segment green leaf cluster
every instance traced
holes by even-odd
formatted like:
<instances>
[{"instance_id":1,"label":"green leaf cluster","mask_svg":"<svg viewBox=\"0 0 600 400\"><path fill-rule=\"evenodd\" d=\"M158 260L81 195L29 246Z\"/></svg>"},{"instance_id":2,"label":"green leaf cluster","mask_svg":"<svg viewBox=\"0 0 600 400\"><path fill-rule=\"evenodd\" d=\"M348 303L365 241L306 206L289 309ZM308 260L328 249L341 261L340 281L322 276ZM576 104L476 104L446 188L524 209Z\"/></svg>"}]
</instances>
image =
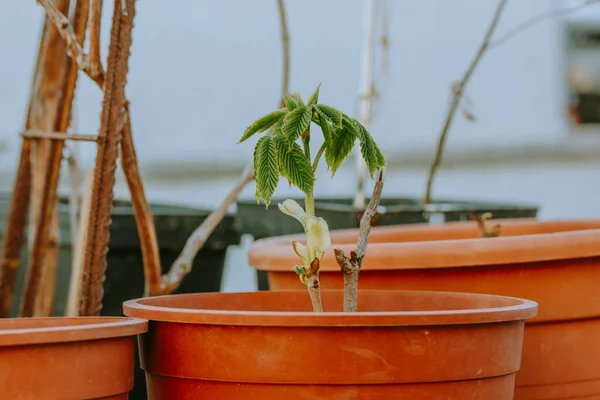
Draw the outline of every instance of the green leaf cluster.
<instances>
[{"instance_id":1,"label":"green leaf cluster","mask_svg":"<svg viewBox=\"0 0 600 400\"><path fill-rule=\"evenodd\" d=\"M256 182L256 196L259 203L262 199L268 207L281 175L311 198L315 180L315 169L320 157L324 153L326 163L333 176L351 152L356 141L359 140L360 150L372 177L377 170L385 166L385 158L367 129L357 120L328 105L319 103L320 84L305 102L298 93L284 94L283 101L285 107L265 115L247 127L238 143L245 141L257 133L271 130L268 134L259 139L254 150L254 163ZM311 161L308 149L311 122L320 127L323 135L323 144L315 159ZM297 141L303 142L305 150Z\"/></svg>"}]
</instances>

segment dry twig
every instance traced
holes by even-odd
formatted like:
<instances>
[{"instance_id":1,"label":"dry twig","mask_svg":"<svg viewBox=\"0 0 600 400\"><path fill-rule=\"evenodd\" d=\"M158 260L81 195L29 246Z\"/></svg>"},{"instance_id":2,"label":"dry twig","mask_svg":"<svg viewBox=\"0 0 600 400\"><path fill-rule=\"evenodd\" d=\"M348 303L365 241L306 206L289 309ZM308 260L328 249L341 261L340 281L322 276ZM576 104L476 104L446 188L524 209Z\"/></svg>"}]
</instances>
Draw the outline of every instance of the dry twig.
<instances>
[{"instance_id":1,"label":"dry twig","mask_svg":"<svg viewBox=\"0 0 600 400\"><path fill-rule=\"evenodd\" d=\"M381 169L378 173L371 199L361 219L356 250L351 251L349 259L345 254L341 248L335 248L334 252L336 260L344 275L344 312L356 312L358 308L358 280L359 272L366 254L366 250L368 243L368 238L377 213L377 209L380 201L383 187L384 169Z\"/></svg>"},{"instance_id":2,"label":"dry twig","mask_svg":"<svg viewBox=\"0 0 600 400\"><path fill-rule=\"evenodd\" d=\"M470 218L476 222L480 231L478 236L482 238L486 238L497 237L500 235L501 228L501 224L496 224L491 227L487 225L487 221L493 217L492 213L488 212L478 215L470 214Z\"/></svg>"},{"instance_id":3,"label":"dry twig","mask_svg":"<svg viewBox=\"0 0 600 400\"><path fill-rule=\"evenodd\" d=\"M452 123L466 86L469 80L487 49L491 38L495 30L504 8L507 0L500 0L496 8L494 15L480 46L475 56L460 82L453 85L452 92L452 101L438 140L435 157L430 167L425 195L423 201L424 204L431 204L431 193L435 175L440 165L448 132Z\"/></svg>"}]
</instances>

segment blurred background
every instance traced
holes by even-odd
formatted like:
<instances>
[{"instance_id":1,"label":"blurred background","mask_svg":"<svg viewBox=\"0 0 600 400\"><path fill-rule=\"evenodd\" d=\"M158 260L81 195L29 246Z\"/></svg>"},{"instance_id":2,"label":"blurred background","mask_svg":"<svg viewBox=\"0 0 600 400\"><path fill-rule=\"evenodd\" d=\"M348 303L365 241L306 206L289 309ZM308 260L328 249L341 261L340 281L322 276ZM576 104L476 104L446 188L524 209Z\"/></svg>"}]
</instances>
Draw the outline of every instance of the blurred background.
<instances>
[{"instance_id":1,"label":"blurred background","mask_svg":"<svg viewBox=\"0 0 600 400\"><path fill-rule=\"evenodd\" d=\"M600 216L600 2L586 0L509 1L488 49L467 86L463 102L450 131L442 166L434 184L433 196L538 204L540 219ZM251 158L256 137L247 143L235 144L248 123L277 107L281 86L281 50L279 22L275 0L241 0L219 1L179 0L175 2L138 1L127 89L136 144L149 200L212 208L219 204ZM427 175L451 98L453 83L460 80L479 47L497 4L497 0L390 0L378 10L373 120L369 129L387 157L389 165L384 195L423 196ZM291 0L286 2L291 48L290 90L307 97L321 81L320 101L340 109L355 117L359 116L367 2L360 0ZM34 0L5 2L0 31L0 189L9 190L14 176L43 20L43 10ZM99 126L102 94L93 82L83 76L79 79L75 103L75 132L95 135ZM229 248L224 285L224 291L253 289L256 277L246 264L245 253L250 237L240 245ZM325 168L319 170L315 192L318 196L353 195L355 186L355 164L347 161L332 182ZM80 142L77 146L78 160L84 169L94 166L95 145ZM107 57L112 2L106 2L103 15L102 56ZM275 196L299 195L298 190L281 183ZM116 197L129 197L119 170ZM253 183L242 192L242 198L254 198ZM62 190L68 189L67 174L63 172Z\"/></svg>"}]
</instances>

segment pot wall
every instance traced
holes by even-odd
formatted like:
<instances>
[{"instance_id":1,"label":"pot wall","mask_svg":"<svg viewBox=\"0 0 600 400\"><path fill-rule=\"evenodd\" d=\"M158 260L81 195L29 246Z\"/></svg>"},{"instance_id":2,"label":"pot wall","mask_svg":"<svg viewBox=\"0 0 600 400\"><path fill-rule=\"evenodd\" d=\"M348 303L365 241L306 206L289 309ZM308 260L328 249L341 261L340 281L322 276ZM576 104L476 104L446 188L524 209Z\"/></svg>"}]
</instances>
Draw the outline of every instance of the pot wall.
<instances>
[{"instance_id":1,"label":"pot wall","mask_svg":"<svg viewBox=\"0 0 600 400\"><path fill-rule=\"evenodd\" d=\"M479 239L473 223L450 223L443 226L422 226L374 228L359 279L359 287L363 289L390 289L452 291L496 294L531 299L539 304L539 314L527 322L521 370L516 374L516 400L588 398L600 399L600 347L596 339L600 330L600 306L597 285L600 280L600 228L600 220L563 221L501 220L503 237ZM295 254L286 254L292 237L281 237L258 243L250 252L250 264L267 271L272 290L305 289L292 269L287 271L283 269L295 260ZM320 274L322 288L343 288L343 278L332 255L328 253ZM332 243L355 243L357 230L332 233ZM341 246L350 250L354 245Z\"/></svg>"}]
</instances>

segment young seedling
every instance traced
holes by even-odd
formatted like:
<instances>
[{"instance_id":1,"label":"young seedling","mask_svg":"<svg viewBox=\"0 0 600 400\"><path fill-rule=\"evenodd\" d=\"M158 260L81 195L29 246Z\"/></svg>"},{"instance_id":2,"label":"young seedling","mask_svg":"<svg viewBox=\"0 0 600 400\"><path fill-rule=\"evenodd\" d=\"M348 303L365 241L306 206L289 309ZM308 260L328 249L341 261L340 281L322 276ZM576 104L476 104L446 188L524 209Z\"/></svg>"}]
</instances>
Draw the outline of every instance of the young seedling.
<instances>
[{"instance_id":1,"label":"young seedling","mask_svg":"<svg viewBox=\"0 0 600 400\"><path fill-rule=\"evenodd\" d=\"M314 197L315 171L323 155L332 177L350 153L358 138L361 152L372 178L376 171L385 166L385 159L381 151L366 128L357 120L328 105L318 103L320 84L305 103L298 93L284 95L283 99L285 107L270 113L257 120L248 127L238 143L245 141L256 133L266 131L272 128L269 133L259 139L254 150L254 164L256 179L256 197L258 202L264 201L267 208L270 204L271 199L278 185L280 176L286 178L290 184L299 188L305 194L305 210L293 200L288 199L278 205L282 212L298 220L303 226L306 236L306 246L296 241L291 244L303 263L294 269L303 284L307 286L314 312L323 312L320 294L319 267L323 255L331 243L327 222L322 218L315 216ZM311 130L312 122L321 128L323 142L315 156L311 158L310 150Z\"/></svg>"}]
</instances>

